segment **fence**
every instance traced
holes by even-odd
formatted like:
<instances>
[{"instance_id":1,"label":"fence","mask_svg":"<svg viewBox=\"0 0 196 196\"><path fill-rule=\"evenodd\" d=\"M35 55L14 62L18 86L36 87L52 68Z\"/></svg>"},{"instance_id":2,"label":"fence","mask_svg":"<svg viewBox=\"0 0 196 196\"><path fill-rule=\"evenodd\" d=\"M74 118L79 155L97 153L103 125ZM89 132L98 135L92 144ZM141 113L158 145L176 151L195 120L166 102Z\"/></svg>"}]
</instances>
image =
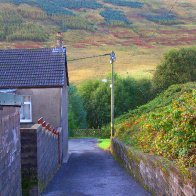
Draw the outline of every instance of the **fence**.
<instances>
[{"instance_id":1,"label":"fence","mask_svg":"<svg viewBox=\"0 0 196 196\"><path fill-rule=\"evenodd\" d=\"M107 130L97 129L74 129L76 130L71 130L70 133L70 135L68 136L73 137L88 137L103 138L109 138L110 136L110 132L106 131Z\"/></svg>"}]
</instances>

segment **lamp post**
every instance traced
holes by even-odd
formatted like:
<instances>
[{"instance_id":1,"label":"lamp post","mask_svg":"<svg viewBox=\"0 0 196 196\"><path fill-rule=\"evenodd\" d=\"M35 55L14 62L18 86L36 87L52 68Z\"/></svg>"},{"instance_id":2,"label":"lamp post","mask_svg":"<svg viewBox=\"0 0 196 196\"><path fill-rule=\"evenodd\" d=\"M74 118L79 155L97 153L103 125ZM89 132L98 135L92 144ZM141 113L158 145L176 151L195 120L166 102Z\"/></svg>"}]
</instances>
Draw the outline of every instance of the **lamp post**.
<instances>
[{"instance_id":1,"label":"lamp post","mask_svg":"<svg viewBox=\"0 0 196 196\"><path fill-rule=\"evenodd\" d=\"M114 51L112 51L112 53L110 55L111 73L112 77L111 80L112 78L111 91L111 139L114 135L114 62L116 59L116 57Z\"/></svg>"}]
</instances>

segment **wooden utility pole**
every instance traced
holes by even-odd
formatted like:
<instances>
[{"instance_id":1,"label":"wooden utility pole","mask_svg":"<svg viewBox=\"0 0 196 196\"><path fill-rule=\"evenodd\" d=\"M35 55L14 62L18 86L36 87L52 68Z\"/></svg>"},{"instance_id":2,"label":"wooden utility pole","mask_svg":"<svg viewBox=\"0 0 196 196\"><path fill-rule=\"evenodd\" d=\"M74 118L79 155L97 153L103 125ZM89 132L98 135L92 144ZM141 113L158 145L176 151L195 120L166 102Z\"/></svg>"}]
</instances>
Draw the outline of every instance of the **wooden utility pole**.
<instances>
[{"instance_id":1,"label":"wooden utility pole","mask_svg":"<svg viewBox=\"0 0 196 196\"><path fill-rule=\"evenodd\" d=\"M111 139L114 135L114 62L116 59L115 54L112 50L112 52L110 56L111 72L112 78L111 93Z\"/></svg>"}]
</instances>

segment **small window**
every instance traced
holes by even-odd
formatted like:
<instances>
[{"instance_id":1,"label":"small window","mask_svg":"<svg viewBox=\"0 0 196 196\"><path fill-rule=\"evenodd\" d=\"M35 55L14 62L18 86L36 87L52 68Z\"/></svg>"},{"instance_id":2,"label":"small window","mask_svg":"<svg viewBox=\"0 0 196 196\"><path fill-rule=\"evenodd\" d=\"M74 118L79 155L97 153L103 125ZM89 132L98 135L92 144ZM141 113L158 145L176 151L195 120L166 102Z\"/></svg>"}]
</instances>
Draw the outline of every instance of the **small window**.
<instances>
[{"instance_id":1,"label":"small window","mask_svg":"<svg viewBox=\"0 0 196 196\"><path fill-rule=\"evenodd\" d=\"M23 105L21 106L20 115L20 122L32 122L32 107L31 100L31 96L23 96Z\"/></svg>"}]
</instances>

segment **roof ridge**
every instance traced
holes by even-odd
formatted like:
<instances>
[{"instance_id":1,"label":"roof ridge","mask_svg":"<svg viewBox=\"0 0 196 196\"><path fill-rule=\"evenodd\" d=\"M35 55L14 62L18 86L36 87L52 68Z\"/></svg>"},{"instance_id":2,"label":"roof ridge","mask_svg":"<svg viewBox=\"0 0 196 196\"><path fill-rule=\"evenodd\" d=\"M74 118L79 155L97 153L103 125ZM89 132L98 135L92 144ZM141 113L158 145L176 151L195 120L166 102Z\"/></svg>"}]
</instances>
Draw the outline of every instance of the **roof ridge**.
<instances>
[{"instance_id":1,"label":"roof ridge","mask_svg":"<svg viewBox=\"0 0 196 196\"><path fill-rule=\"evenodd\" d=\"M41 86L45 87L64 86L67 78L67 85L68 83L68 73L66 61L66 48L65 47L61 48L40 48L34 49L36 48L30 49L6 49L0 50L0 78L1 76L0 85L0 89L8 86L15 88L30 87L35 86L33 87Z\"/></svg>"},{"instance_id":2,"label":"roof ridge","mask_svg":"<svg viewBox=\"0 0 196 196\"><path fill-rule=\"evenodd\" d=\"M54 46L56 47L39 48L10 48L0 49L0 51L12 51L16 50L14 51L24 50L28 51L33 50L33 51L38 50L51 50L55 48L60 48L58 47ZM66 47L62 47L62 48L66 50Z\"/></svg>"}]
</instances>

